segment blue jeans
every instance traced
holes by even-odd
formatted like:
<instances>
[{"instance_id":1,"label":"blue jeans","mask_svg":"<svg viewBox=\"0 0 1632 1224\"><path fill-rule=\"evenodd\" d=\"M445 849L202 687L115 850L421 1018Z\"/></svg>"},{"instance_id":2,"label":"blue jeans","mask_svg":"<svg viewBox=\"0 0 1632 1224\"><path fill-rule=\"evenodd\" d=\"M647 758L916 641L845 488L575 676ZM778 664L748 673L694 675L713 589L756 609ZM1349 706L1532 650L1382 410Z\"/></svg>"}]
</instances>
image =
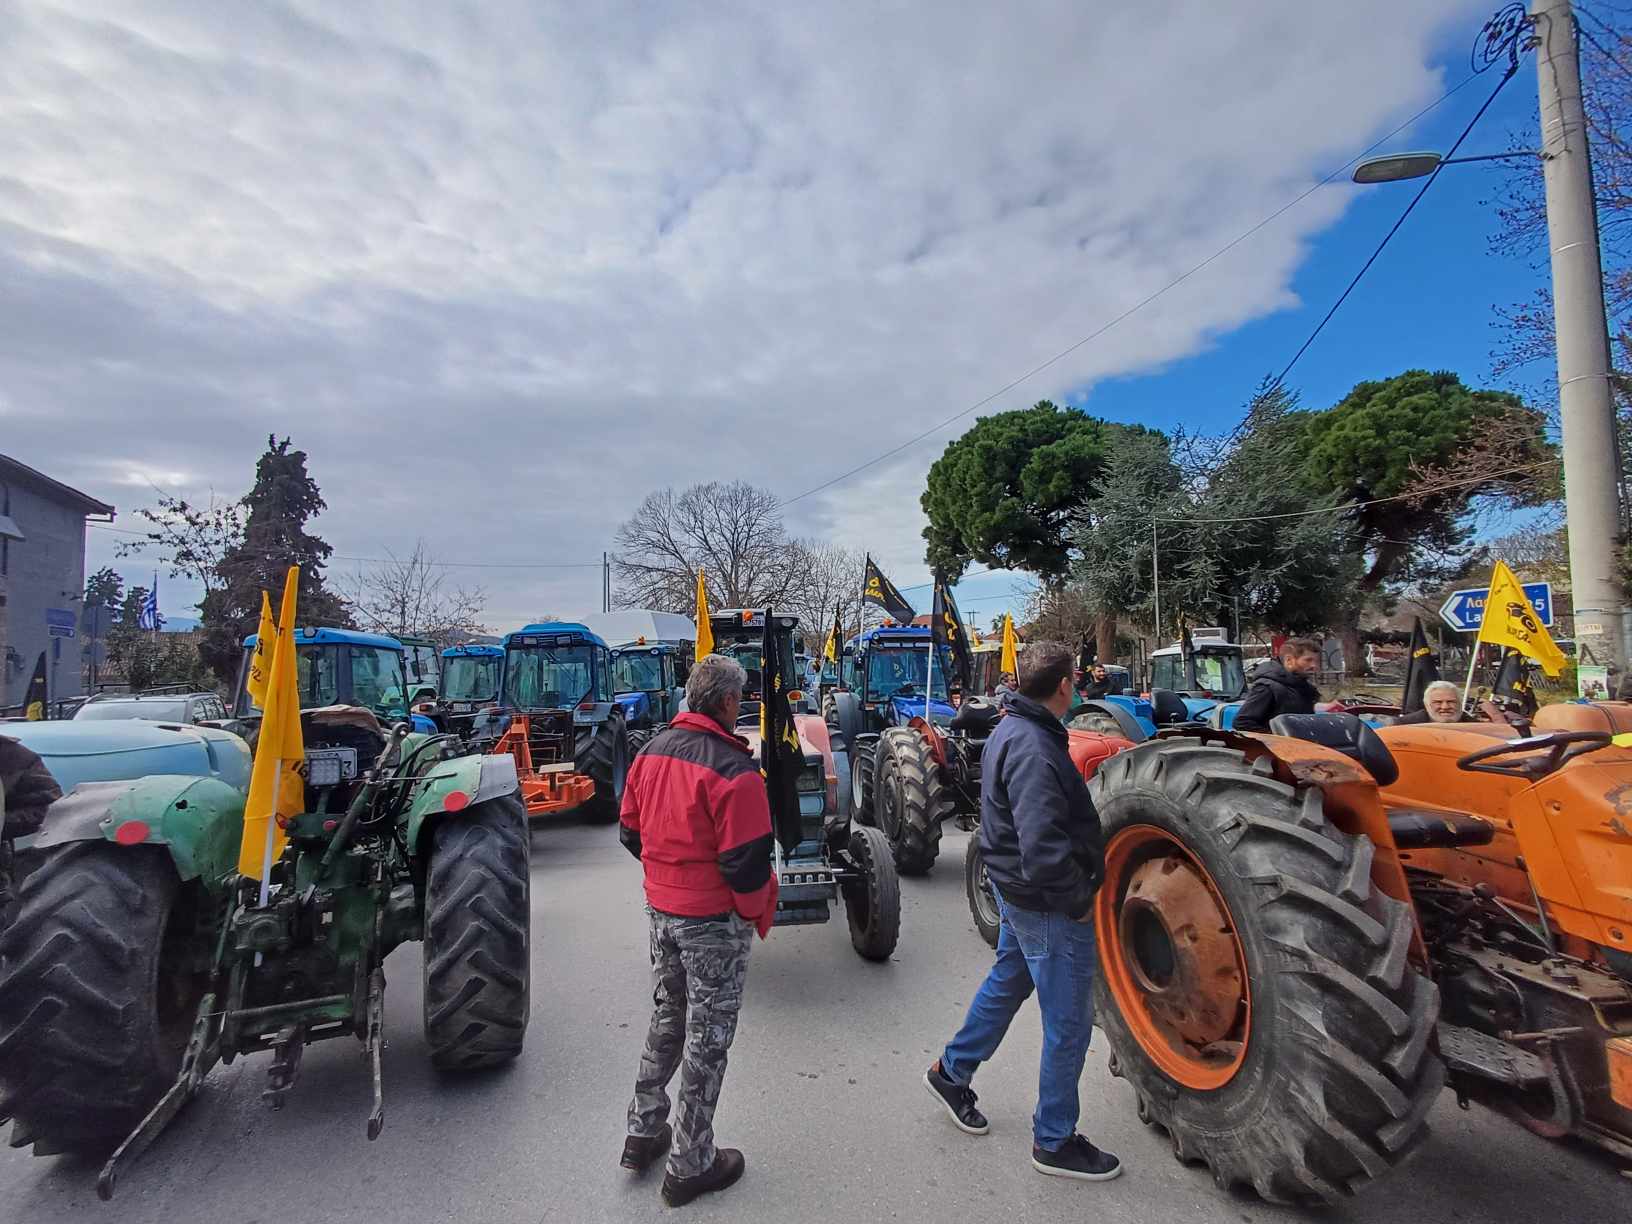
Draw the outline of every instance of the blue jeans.
<instances>
[{"instance_id":1,"label":"blue jeans","mask_svg":"<svg viewBox=\"0 0 1632 1224\"><path fill-rule=\"evenodd\" d=\"M1039 1078L1038 1103L1033 1117L1034 1143L1047 1151L1057 1150L1075 1131L1080 1111L1078 1084L1091 1039L1093 1014L1092 986L1097 959L1093 923L1078 923L1059 913L1040 913L1011 907L998 897L1001 923L995 963L973 999L963 1025L942 1053L942 1073L954 1083L968 1086L976 1069L996 1052L1018 1010L1035 989L1041 1011L1044 1039Z\"/></svg>"}]
</instances>

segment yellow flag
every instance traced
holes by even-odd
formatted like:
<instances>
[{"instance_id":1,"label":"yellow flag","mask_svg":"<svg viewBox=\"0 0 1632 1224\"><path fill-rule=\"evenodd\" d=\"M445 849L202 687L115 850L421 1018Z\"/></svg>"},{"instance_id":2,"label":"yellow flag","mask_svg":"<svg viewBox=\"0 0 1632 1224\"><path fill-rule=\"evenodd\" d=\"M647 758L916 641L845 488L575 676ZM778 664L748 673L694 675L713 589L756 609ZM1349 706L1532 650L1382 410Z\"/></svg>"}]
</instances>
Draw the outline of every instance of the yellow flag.
<instances>
[{"instance_id":1,"label":"yellow flag","mask_svg":"<svg viewBox=\"0 0 1632 1224\"><path fill-rule=\"evenodd\" d=\"M694 651L695 658L699 660L705 656L714 652L714 642L711 625L704 573L700 568L697 577L696 602L696 639Z\"/></svg>"},{"instance_id":2,"label":"yellow flag","mask_svg":"<svg viewBox=\"0 0 1632 1224\"><path fill-rule=\"evenodd\" d=\"M265 872L281 855L288 836L280 821L301 813L304 799L304 750L300 719L300 706L295 636L299 567L290 567L286 577L261 727L256 746L239 859L239 873L244 876L263 880Z\"/></svg>"},{"instance_id":3,"label":"yellow flag","mask_svg":"<svg viewBox=\"0 0 1632 1224\"><path fill-rule=\"evenodd\" d=\"M1558 676L1566 662L1564 654L1555 644L1535 613L1517 578L1505 563L1498 560L1495 565L1477 640L1509 646L1539 664L1549 677Z\"/></svg>"},{"instance_id":4,"label":"yellow flag","mask_svg":"<svg viewBox=\"0 0 1632 1224\"><path fill-rule=\"evenodd\" d=\"M1017 641L1011 616L1005 612L1003 627L1000 666L1000 670L1018 679L1017 654Z\"/></svg>"},{"instance_id":5,"label":"yellow flag","mask_svg":"<svg viewBox=\"0 0 1632 1224\"><path fill-rule=\"evenodd\" d=\"M246 683L246 690L256 708L265 709L267 696L267 687L271 672L277 631L272 615L268 593L263 590L262 603L256 643L251 655Z\"/></svg>"}]
</instances>

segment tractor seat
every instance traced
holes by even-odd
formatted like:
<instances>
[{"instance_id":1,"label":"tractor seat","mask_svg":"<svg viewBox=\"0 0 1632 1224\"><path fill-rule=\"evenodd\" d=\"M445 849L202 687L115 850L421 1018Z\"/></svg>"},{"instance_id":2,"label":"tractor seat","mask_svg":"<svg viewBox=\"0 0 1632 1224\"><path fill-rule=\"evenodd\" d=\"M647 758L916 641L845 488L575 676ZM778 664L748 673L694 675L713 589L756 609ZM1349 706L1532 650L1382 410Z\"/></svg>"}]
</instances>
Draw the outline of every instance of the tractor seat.
<instances>
[{"instance_id":1,"label":"tractor seat","mask_svg":"<svg viewBox=\"0 0 1632 1224\"><path fill-rule=\"evenodd\" d=\"M1159 726L1183 723L1189 721L1189 710L1182 698L1175 691L1163 689L1152 689L1151 700L1153 711L1153 721Z\"/></svg>"},{"instance_id":2,"label":"tractor seat","mask_svg":"<svg viewBox=\"0 0 1632 1224\"><path fill-rule=\"evenodd\" d=\"M997 726L1003 714L995 703L985 698L973 697L962 702L951 720L950 727L951 731L966 733L973 736L988 736Z\"/></svg>"},{"instance_id":3,"label":"tractor seat","mask_svg":"<svg viewBox=\"0 0 1632 1224\"><path fill-rule=\"evenodd\" d=\"M1379 786L1388 787L1399 779L1399 765L1387 746L1375 731L1354 715L1345 713L1280 714L1270 721L1269 729L1272 734L1305 740L1337 751L1357 762L1370 773Z\"/></svg>"}]
</instances>

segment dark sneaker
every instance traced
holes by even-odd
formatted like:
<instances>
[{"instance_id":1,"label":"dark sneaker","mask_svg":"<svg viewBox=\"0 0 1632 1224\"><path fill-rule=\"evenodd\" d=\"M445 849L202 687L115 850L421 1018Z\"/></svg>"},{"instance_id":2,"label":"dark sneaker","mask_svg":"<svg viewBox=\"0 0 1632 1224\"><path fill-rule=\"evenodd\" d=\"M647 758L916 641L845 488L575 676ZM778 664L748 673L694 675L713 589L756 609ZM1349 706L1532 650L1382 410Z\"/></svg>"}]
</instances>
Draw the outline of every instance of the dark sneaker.
<instances>
[{"instance_id":1,"label":"dark sneaker","mask_svg":"<svg viewBox=\"0 0 1632 1224\"><path fill-rule=\"evenodd\" d=\"M679 1178L670 1173L665 1176L661 1189L662 1200L670 1207L678 1207L689 1203L701 1195L724 1189L736 1183L745 1172L745 1161L741 1152L734 1149L722 1148L717 1150L716 1157L711 1167L695 1177Z\"/></svg>"},{"instance_id":2,"label":"dark sneaker","mask_svg":"<svg viewBox=\"0 0 1632 1224\"><path fill-rule=\"evenodd\" d=\"M1047 1175L1090 1181L1107 1181L1118 1177L1122 1171L1121 1163L1114 1155L1101 1151L1080 1134L1075 1134L1056 1151L1051 1152L1038 1146L1033 1147L1032 1164L1036 1170Z\"/></svg>"},{"instance_id":3,"label":"dark sneaker","mask_svg":"<svg viewBox=\"0 0 1632 1224\"><path fill-rule=\"evenodd\" d=\"M620 1163L623 1168L637 1172L644 1172L655 1162L666 1155L672 1143L672 1127L665 1122L657 1135L650 1137L629 1136L625 1142Z\"/></svg>"},{"instance_id":4,"label":"dark sneaker","mask_svg":"<svg viewBox=\"0 0 1632 1224\"><path fill-rule=\"evenodd\" d=\"M939 1061L925 1072L924 1080L927 1088L944 1106L950 1118L959 1129L970 1135L983 1135L989 1132L989 1122L976 1106L977 1096L969 1087L955 1084L942 1073Z\"/></svg>"}]
</instances>

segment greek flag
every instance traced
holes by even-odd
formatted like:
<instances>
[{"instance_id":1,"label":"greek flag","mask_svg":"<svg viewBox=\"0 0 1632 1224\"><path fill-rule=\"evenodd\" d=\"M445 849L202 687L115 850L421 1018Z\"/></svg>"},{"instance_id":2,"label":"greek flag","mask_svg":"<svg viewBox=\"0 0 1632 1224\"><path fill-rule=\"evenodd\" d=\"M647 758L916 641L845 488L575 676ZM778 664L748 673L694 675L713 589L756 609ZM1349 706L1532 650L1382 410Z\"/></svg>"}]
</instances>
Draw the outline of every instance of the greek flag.
<instances>
[{"instance_id":1,"label":"greek flag","mask_svg":"<svg viewBox=\"0 0 1632 1224\"><path fill-rule=\"evenodd\" d=\"M158 631L160 624L157 595L157 576L155 572L153 587L146 592L138 619L138 629L143 630Z\"/></svg>"}]
</instances>

